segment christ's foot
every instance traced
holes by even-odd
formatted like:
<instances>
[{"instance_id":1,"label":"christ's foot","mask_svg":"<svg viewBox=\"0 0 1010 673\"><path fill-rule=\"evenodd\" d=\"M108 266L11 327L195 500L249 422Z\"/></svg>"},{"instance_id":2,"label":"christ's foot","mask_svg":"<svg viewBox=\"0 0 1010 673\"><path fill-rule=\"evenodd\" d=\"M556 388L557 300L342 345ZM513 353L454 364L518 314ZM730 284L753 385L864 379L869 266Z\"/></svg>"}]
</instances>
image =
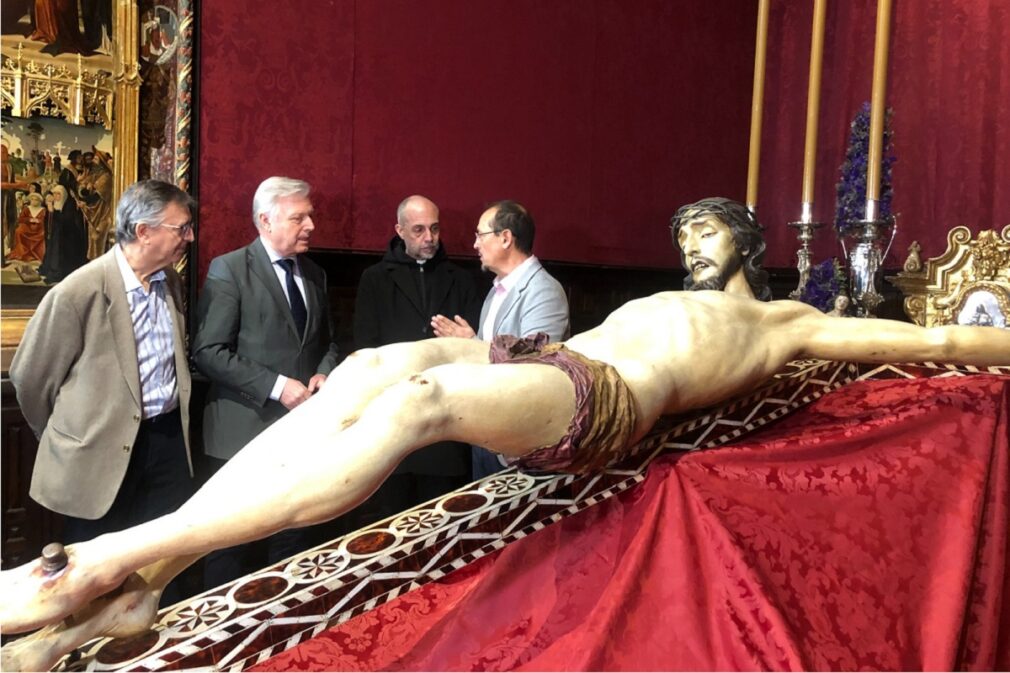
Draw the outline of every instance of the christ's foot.
<instances>
[{"instance_id":1,"label":"christ's foot","mask_svg":"<svg viewBox=\"0 0 1010 673\"><path fill-rule=\"evenodd\" d=\"M67 548L68 563L63 569L53 572L48 572L39 558L9 571L0 572L0 626L6 634L25 632L55 623L77 610L91 600L118 586L122 579L108 576L107 568L100 573L94 570L108 564L87 562L83 551L88 543Z\"/></svg>"},{"instance_id":2,"label":"christ's foot","mask_svg":"<svg viewBox=\"0 0 1010 673\"><path fill-rule=\"evenodd\" d=\"M68 652L97 637L127 637L147 630L154 623L163 586L149 586L139 575L133 574L123 583L122 587L91 601L82 609L59 623L52 624L36 632L9 643L0 650L0 668L5 671L48 671Z\"/></svg>"}]
</instances>

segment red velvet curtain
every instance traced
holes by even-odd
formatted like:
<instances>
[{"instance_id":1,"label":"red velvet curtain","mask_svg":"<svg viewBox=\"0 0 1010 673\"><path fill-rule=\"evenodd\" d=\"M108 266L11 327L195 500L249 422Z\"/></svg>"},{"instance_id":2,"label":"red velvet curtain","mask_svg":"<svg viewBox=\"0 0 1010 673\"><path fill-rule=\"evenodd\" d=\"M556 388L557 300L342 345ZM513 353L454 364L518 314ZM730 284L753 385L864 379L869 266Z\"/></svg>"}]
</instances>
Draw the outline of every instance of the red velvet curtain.
<instances>
[{"instance_id":1,"label":"red velvet curtain","mask_svg":"<svg viewBox=\"0 0 1010 673\"><path fill-rule=\"evenodd\" d=\"M260 670L1002 670L1010 666L1010 567L1007 556L1010 507L1010 385L1005 377L980 376L852 383L735 446L665 457L651 465L646 481L638 487L551 526L445 578L400 597L261 664Z\"/></svg>"},{"instance_id":2,"label":"red velvet curtain","mask_svg":"<svg viewBox=\"0 0 1010 673\"><path fill-rule=\"evenodd\" d=\"M887 103L894 111L894 212L900 213L898 235L885 267L899 268L913 239L920 242L925 257L938 255L946 249L946 233L959 223L975 231L990 228L1000 229L1010 221L1010 97L1010 5L1004 0L899 0L893 3ZM758 214L768 229L769 267L795 267L796 233L784 225L800 217L805 113L813 1L771 3L761 178ZM863 102L870 99L877 0L848 0L828 3L814 216L825 223L833 223L836 186L848 139L849 124ZM833 231L823 229L814 245L815 261L842 254Z\"/></svg>"},{"instance_id":3,"label":"red velvet curtain","mask_svg":"<svg viewBox=\"0 0 1010 673\"><path fill-rule=\"evenodd\" d=\"M489 0L477 3L461 0L306 0L250 5L239 0L207 0L201 4L199 165L201 276L210 258L251 239L250 202L257 182L273 173L301 176L313 183L320 226L313 243L323 248L379 250L391 234L395 206L407 193L424 192L440 203L449 254L469 254L474 222L485 201L511 196L530 206L540 226L537 250L543 258L600 264L668 267L678 265L665 226L677 206L708 195L744 196L756 3L731 0L692 2L593 0ZM901 227L887 267L897 267L914 238L929 256L944 250L946 231L960 223L977 230L1010 223L1010 123L1010 39L1010 6L1003 0L898 0L893 10L887 104L895 109L895 210L901 214ZM758 215L768 227L769 267L793 267L797 242L785 223L799 218L804 124L812 1L772 2ZM870 94L876 0L829 2L814 214L829 223L850 120ZM815 261L840 253L830 228L815 240Z\"/></svg>"},{"instance_id":4,"label":"red velvet curtain","mask_svg":"<svg viewBox=\"0 0 1010 673\"><path fill-rule=\"evenodd\" d=\"M318 229L312 243L321 248L381 250L393 233L396 206L404 196L420 191L440 204L444 242L450 255L472 255L473 228L486 202L513 197L531 208L538 225L536 252L545 259L665 267L679 263L668 234L668 219L680 204L707 194L731 192L744 183L754 18L737 0L679 3L662 0L481 0L293 0L250 4L242 0L201 1L199 186L201 278L211 258L252 239L251 198L257 183L271 174L299 176L313 183Z\"/></svg>"}]
</instances>

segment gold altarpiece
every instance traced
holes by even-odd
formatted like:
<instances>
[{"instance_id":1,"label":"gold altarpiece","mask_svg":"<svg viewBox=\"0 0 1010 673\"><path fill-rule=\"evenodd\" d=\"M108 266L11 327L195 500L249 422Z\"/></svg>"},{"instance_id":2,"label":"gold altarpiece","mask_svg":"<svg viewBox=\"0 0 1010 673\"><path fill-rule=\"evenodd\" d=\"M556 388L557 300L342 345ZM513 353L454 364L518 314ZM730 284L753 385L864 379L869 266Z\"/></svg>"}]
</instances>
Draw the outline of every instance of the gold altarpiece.
<instances>
[{"instance_id":1,"label":"gold altarpiece","mask_svg":"<svg viewBox=\"0 0 1010 673\"><path fill-rule=\"evenodd\" d=\"M998 233L994 230L983 230L974 239L968 227L958 226L948 232L948 248L941 255L922 261L919 256L919 246L914 242L903 271L887 279L901 289L905 296L904 309L909 318L917 324L929 327L953 324L993 324L1000 327L1007 327L1010 320L1010 223Z\"/></svg>"},{"instance_id":2,"label":"gold altarpiece","mask_svg":"<svg viewBox=\"0 0 1010 673\"><path fill-rule=\"evenodd\" d=\"M70 124L98 124L113 132L113 184L112 203L116 203L123 192L138 176L139 93L141 82L138 59L138 4L136 0L110 0L112 12L112 46L111 73L93 66L78 53L69 65L66 58L47 58L46 54L36 53L26 54L20 43L11 51L6 37L0 77L0 98L4 112L20 118L43 117L66 120ZM0 364L5 372L33 312L33 308L4 308L0 335Z\"/></svg>"}]
</instances>

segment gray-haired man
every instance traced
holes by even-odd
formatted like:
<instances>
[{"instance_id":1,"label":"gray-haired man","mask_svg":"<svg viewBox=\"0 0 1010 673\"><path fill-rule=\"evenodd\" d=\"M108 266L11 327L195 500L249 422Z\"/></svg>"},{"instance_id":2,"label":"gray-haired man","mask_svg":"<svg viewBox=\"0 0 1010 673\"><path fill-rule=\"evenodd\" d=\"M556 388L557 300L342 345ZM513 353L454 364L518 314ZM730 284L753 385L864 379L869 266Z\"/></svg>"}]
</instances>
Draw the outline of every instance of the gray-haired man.
<instances>
[{"instance_id":1,"label":"gray-haired man","mask_svg":"<svg viewBox=\"0 0 1010 673\"><path fill-rule=\"evenodd\" d=\"M205 452L218 469L254 437L318 390L337 363L337 350L327 297L325 272L305 256L315 227L309 186L305 181L273 176L260 183L253 200L253 219L258 235L251 244L212 260L198 306L198 322L193 343L193 356L197 369L212 381L204 415L203 435ZM205 586L215 586L254 569L258 562L247 558L249 549L233 549L209 556L205 566ZM266 559L272 563L301 550L302 532L292 531L271 538Z\"/></svg>"},{"instance_id":2,"label":"gray-haired man","mask_svg":"<svg viewBox=\"0 0 1010 673\"><path fill-rule=\"evenodd\" d=\"M147 179L126 189L116 210L116 245L103 255L77 270L47 293L27 327L9 371L24 416L40 440L30 491L31 497L49 509L67 516L62 538L66 542L76 542L147 521L176 509L193 492L188 445L188 404L191 386L185 347L180 280L172 266L181 259L192 239L195 202L188 194L167 183Z\"/></svg>"}]
</instances>

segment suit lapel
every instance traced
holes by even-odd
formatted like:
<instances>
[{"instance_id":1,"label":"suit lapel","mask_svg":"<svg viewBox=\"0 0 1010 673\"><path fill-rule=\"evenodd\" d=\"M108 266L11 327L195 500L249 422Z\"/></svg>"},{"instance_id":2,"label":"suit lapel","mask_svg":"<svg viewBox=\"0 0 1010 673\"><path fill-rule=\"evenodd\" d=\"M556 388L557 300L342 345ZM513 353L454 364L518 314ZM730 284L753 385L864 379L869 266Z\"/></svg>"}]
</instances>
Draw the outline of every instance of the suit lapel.
<instances>
[{"instance_id":1,"label":"suit lapel","mask_svg":"<svg viewBox=\"0 0 1010 673\"><path fill-rule=\"evenodd\" d=\"M477 328L477 337L485 340L488 335L483 334L483 327L487 318L494 295L494 288L492 288L488 293L484 301L482 306L479 320L479 324Z\"/></svg>"},{"instance_id":2,"label":"suit lapel","mask_svg":"<svg viewBox=\"0 0 1010 673\"><path fill-rule=\"evenodd\" d=\"M519 279L514 287L507 294L499 311L495 318L494 333L499 334L500 327L503 321L515 307L521 296L525 291L530 281L541 267L538 261L534 261L528 268L525 274Z\"/></svg>"},{"instance_id":3,"label":"suit lapel","mask_svg":"<svg viewBox=\"0 0 1010 673\"><path fill-rule=\"evenodd\" d=\"M179 386L181 395L181 376L180 371L188 372L188 363L185 345L185 321L182 313L181 290L181 284L178 278L174 273L166 272L168 293L166 298L170 307L170 314L173 325L173 348L175 356L177 385Z\"/></svg>"},{"instance_id":4,"label":"suit lapel","mask_svg":"<svg viewBox=\"0 0 1010 673\"><path fill-rule=\"evenodd\" d=\"M266 251L258 238L247 247L247 263L252 272L257 276L272 298L276 305L278 312L283 315L293 335L298 338L297 330L288 302L272 264Z\"/></svg>"},{"instance_id":5,"label":"suit lapel","mask_svg":"<svg viewBox=\"0 0 1010 673\"><path fill-rule=\"evenodd\" d=\"M135 334L124 282L113 249L103 256L105 277L103 290L106 298L106 313L115 343L115 351L126 383L139 408L143 408L139 377L139 367Z\"/></svg>"},{"instance_id":6,"label":"suit lapel","mask_svg":"<svg viewBox=\"0 0 1010 673\"><path fill-rule=\"evenodd\" d=\"M306 295L306 301L308 313L304 338L311 334L318 334L322 327L322 321L326 321L327 311L327 298L322 274L318 273L316 267L307 263L303 258L300 264Z\"/></svg>"}]
</instances>

